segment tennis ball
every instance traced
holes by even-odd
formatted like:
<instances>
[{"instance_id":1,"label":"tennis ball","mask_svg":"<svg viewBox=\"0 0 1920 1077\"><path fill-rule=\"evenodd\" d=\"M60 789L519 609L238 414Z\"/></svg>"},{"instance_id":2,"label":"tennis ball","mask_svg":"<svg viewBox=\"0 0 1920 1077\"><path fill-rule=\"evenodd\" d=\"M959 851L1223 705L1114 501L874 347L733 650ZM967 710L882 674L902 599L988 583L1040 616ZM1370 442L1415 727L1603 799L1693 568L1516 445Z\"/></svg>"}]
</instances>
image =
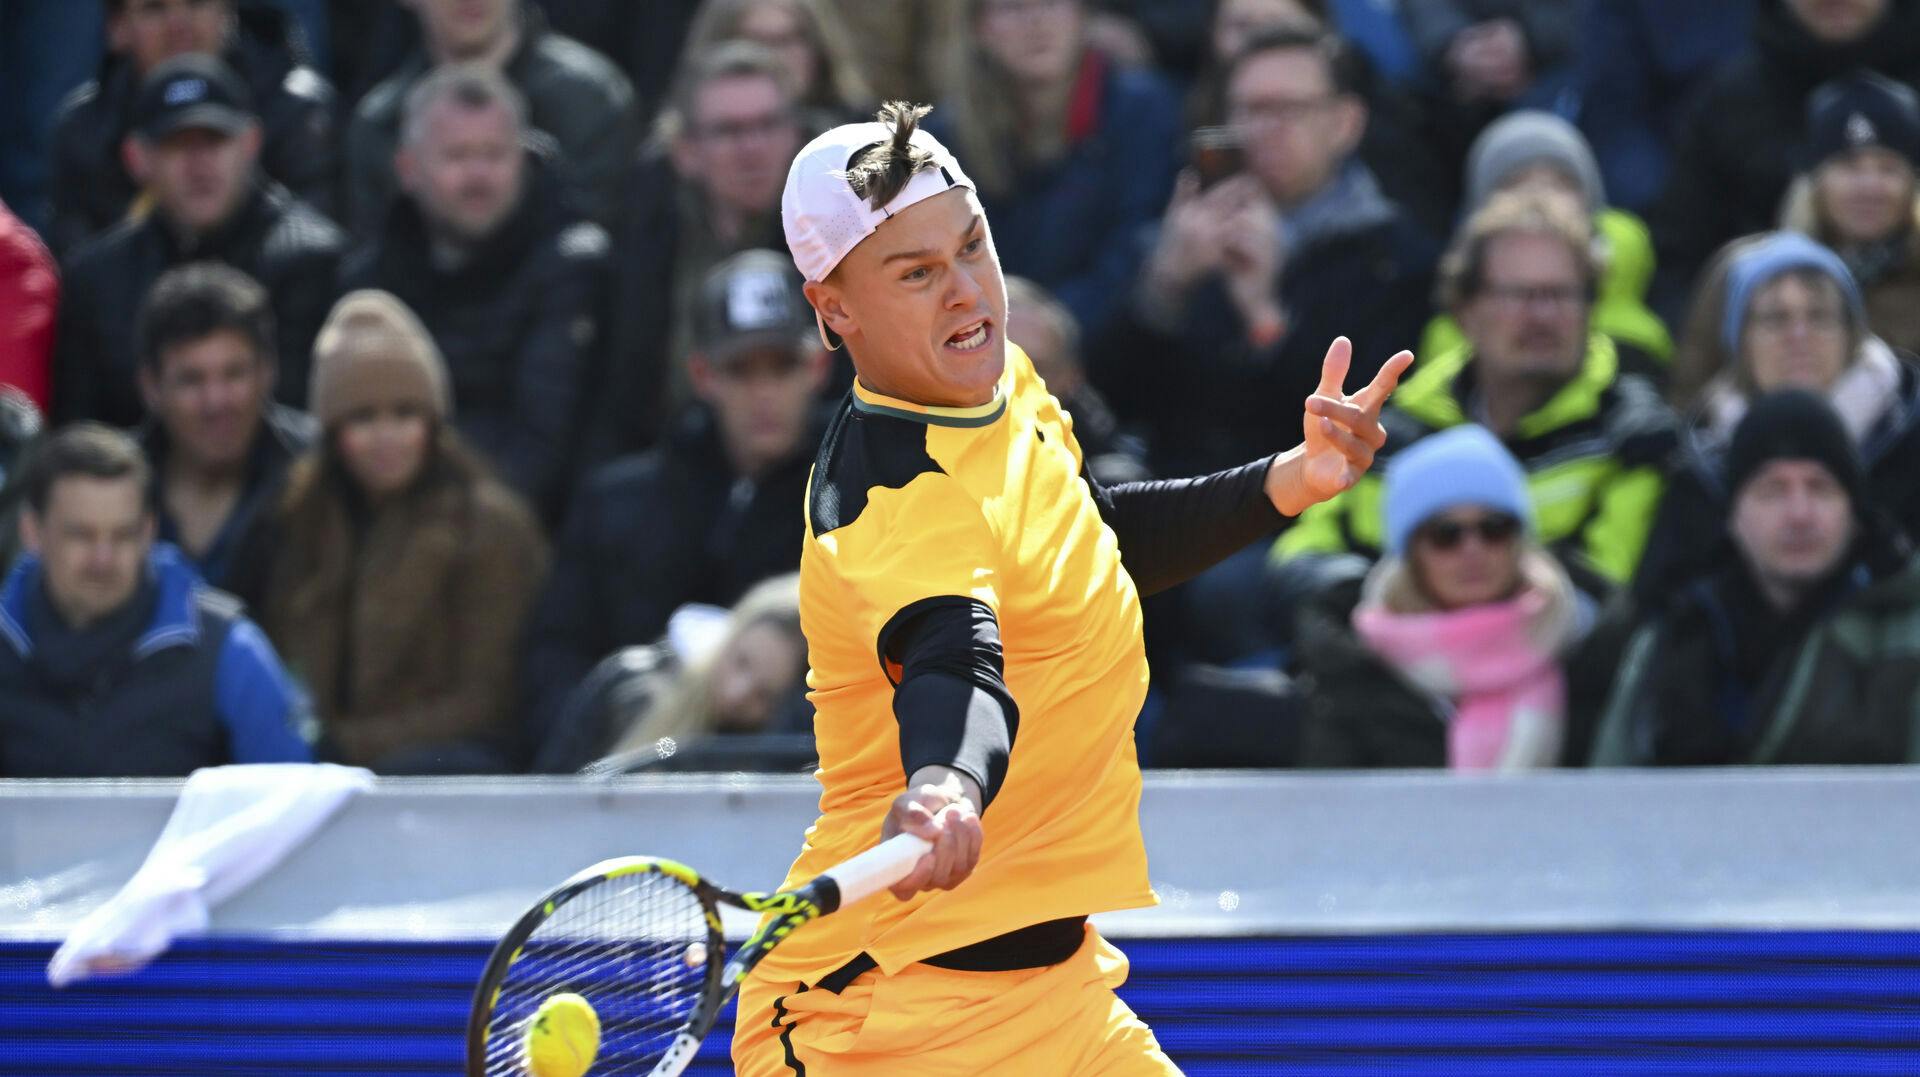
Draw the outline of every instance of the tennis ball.
<instances>
[{"instance_id":1,"label":"tennis ball","mask_svg":"<svg viewBox=\"0 0 1920 1077\"><path fill-rule=\"evenodd\" d=\"M559 993L548 998L541 1004L530 1023L525 1039L526 1061L532 1077L583 1077L594 1061L600 1044L600 1022L595 1010L585 998L575 993Z\"/></svg>"}]
</instances>

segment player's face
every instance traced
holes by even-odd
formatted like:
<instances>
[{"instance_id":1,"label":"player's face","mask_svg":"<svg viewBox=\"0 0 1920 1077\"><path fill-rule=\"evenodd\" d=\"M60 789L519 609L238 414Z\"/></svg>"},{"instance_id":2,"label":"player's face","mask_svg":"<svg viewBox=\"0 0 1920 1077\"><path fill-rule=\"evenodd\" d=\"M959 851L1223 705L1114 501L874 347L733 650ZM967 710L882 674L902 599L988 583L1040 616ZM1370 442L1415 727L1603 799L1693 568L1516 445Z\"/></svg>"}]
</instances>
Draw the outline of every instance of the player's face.
<instances>
[{"instance_id":1,"label":"player's face","mask_svg":"<svg viewBox=\"0 0 1920 1077\"><path fill-rule=\"evenodd\" d=\"M1736 496L1730 527L1737 547L1756 576L1792 593L1816 584L1838 566L1853 538L1851 502L1844 488L1823 466L1808 460L1781 459L1769 462L1747 481Z\"/></svg>"},{"instance_id":2,"label":"player's face","mask_svg":"<svg viewBox=\"0 0 1920 1077\"><path fill-rule=\"evenodd\" d=\"M222 329L201 338L169 346L159 357L158 370L141 369L140 384L149 409L166 431L175 451L197 468L210 470L235 468L245 460L253 444L273 378L273 368L240 332Z\"/></svg>"},{"instance_id":3,"label":"player's face","mask_svg":"<svg viewBox=\"0 0 1920 1077\"><path fill-rule=\"evenodd\" d=\"M1761 392L1792 388L1824 393L1841 375L1848 360L1848 321L1844 302L1836 285L1823 277L1812 282L1790 272L1757 289L1749 307L1742 338L1743 358L1749 376Z\"/></svg>"},{"instance_id":4,"label":"player's face","mask_svg":"<svg viewBox=\"0 0 1920 1077\"><path fill-rule=\"evenodd\" d=\"M113 51L129 58L136 72L143 75L165 60L188 53L218 54L223 51L232 19L231 0L128 0L122 11L110 19L107 27L109 46Z\"/></svg>"},{"instance_id":5,"label":"player's face","mask_svg":"<svg viewBox=\"0 0 1920 1077\"><path fill-rule=\"evenodd\" d=\"M414 404L390 404L361 408L347 414L338 427L336 446L347 472L370 499L377 500L397 494L411 486L425 467L433 430L433 420Z\"/></svg>"},{"instance_id":6,"label":"player's face","mask_svg":"<svg viewBox=\"0 0 1920 1077\"><path fill-rule=\"evenodd\" d=\"M251 188L259 146L259 130L256 124L233 136L213 129L191 128L172 132L146 148L145 183L161 211L178 227L192 234L209 231L224 223L238 208Z\"/></svg>"},{"instance_id":7,"label":"player's face","mask_svg":"<svg viewBox=\"0 0 1920 1077\"><path fill-rule=\"evenodd\" d=\"M434 225L465 241L476 241L492 234L518 204L524 180L525 154L520 143L520 132L512 112L503 105L479 108L466 107L444 98L430 109L418 140L401 151L398 160L401 183Z\"/></svg>"},{"instance_id":8,"label":"player's face","mask_svg":"<svg viewBox=\"0 0 1920 1077\"><path fill-rule=\"evenodd\" d=\"M1003 276L984 215L971 190L957 187L912 205L881 224L873 234L853 249L827 281L807 284L808 298L847 344L862 382L879 393L923 405L965 407L988 403L1005 366L1006 297Z\"/></svg>"},{"instance_id":9,"label":"player's face","mask_svg":"<svg viewBox=\"0 0 1920 1077\"><path fill-rule=\"evenodd\" d=\"M48 594L56 608L76 627L91 623L117 610L133 596L153 540L154 523L138 484L130 479L105 479L72 475L53 484L44 516L30 509L21 517L24 543L41 556Z\"/></svg>"}]
</instances>

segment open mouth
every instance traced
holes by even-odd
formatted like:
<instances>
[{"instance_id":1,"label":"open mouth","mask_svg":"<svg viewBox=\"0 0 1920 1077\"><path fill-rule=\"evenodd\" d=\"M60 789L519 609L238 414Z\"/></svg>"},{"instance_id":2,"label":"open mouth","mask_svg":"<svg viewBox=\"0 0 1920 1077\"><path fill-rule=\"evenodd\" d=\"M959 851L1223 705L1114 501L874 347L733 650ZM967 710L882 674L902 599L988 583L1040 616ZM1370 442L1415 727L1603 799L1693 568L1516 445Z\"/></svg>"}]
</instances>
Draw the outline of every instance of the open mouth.
<instances>
[{"instance_id":1,"label":"open mouth","mask_svg":"<svg viewBox=\"0 0 1920 1077\"><path fill-rule=\"evenodd\" d=\"M947 346L958 351L970 352L985 347L991 336L989 321L983 320L956 332L946 340Z\"/></svg>"}]
</instances>

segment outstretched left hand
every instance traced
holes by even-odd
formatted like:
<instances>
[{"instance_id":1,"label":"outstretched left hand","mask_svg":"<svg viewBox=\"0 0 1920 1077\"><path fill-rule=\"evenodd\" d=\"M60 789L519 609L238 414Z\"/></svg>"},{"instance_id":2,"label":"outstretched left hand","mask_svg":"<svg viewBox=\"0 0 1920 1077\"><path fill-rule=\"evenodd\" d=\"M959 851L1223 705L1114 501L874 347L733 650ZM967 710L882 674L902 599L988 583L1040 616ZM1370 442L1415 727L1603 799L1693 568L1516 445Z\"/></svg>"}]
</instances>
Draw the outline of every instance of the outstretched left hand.
<instances>
[{"instance_id":1,"label":"outstretched left hand","mask_svg":"<svg viewBox=\"0 0 1920 1077\"><path fill-rule=\"evenodd\" d=\"M1368 385L1349 396L1343 386L1350 366L1352 346L1348 338L1340 337L1334 340L1324 360L1320 383L1305 405L1303 444L1277 457L1266 478L1266 492L1278 510L1289 517L1351 488L1372 464L1376 452L1386 442L1386 433L1379 420L1380 410L1415 357L1403 350L1387 361Z\"/></svg>"}]
</instances>

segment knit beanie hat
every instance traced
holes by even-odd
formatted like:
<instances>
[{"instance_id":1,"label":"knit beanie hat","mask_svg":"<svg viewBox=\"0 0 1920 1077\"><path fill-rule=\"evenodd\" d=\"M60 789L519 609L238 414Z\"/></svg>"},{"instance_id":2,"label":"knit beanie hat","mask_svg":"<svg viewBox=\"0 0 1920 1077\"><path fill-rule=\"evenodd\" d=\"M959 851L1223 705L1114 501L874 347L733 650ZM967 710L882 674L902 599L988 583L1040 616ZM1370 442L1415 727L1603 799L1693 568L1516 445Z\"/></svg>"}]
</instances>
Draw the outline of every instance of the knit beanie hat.
<instances>
[{"instance_id":1,"label":"knit beanie hat","mask_svg":"<svg viewBox=\"0 0 1920 1077\"><path fill-rule=\"evenodd\" d=\"M1757 398L1735 430L1726 459L1727 490L1736 499L1742 489L1766 463L1783 459L1811 461L1822 465L1849 494L1856 514L1865 512L1865 469L1841 420L1822 396L1802 390L1782 390Z\"/></svg>"},{"instance_id":2,"label":"knit beanie hat","mask_svg":"<svg viewBox=\"0 0 1920 1077\"><path fill-rule=\"evenodd\" d=\"M378 290L359 290L346 295L335 305L318 334L314 347L308 408L324 426L331 426L358 408L397 403L413 403L441 421L450 417L452 408L446 364L431 335L411 309L390 293Z\"/></svg>"},{"instance_id":3,"label":"knit beanie hat","mask_svg":"<svg viewBox=\"0 0 1920 1077\"><path fill-rule=\"evenodd\" d=\"M1404 557L1411 536L1421 525L1438 514L1457 507L1476 506L1506 513L1520 520L1530 535L1533 530L1533 515L1526 475L1520 464L1492 433L1480 426L1467 423L1424 437L1392 458L1385 474L1384 513L1388 554Z\"/></svg>"},{"instance_id":4,"label":"knit beanie hat","mask_svg":"<svg viewBox=\"0 0 1920 1077\"><path fill-rule=\"evenodd\" d=\"M1799 233L1777 232L1747 247L1735 255L1728 266L1726 276L1726 301L1723 315L1722 342L1729 354L1737 355L1750 303L1755 293L1764 285L1780 275L1797 270L1813 270L1834 280L1840 290L1854 325L1862 327L1866 323L1863 300L1857 282L1841 258L1828 248Z\"/></svg>"},{"instance_id":5,"label":"knit beanie hat","mask_svg":"<svg viewBox=\"0 0 1920 1077\"><path fill-rule=\"evenodd\" d=\"M1484 205L1505 179L1528 166L1542 163L1555 165L1576 179L1584 193L1590 212L1597 213L1606 206L1605 193L1598 164L1586 139L1572 124L1552 113L1536 110L1513 111L1487 127L1472 144L1467 163L1467 204L1469 213Z\"/></svg>"},{"instance_id":6,"label":"knit beanie hat","mask_svg":"<svg viewBox=\"0 0 1920 1077\"><path fill-rule=\"evenodd\" d=\"M1875 73L1863 71L1821 84L1809 98L1806 164L1809 169L1834 156L1868 146L1878 146L1898 154L1912 166L1920 167L1920 99L1910 87Z\"/></svg>"}]
</instances>

